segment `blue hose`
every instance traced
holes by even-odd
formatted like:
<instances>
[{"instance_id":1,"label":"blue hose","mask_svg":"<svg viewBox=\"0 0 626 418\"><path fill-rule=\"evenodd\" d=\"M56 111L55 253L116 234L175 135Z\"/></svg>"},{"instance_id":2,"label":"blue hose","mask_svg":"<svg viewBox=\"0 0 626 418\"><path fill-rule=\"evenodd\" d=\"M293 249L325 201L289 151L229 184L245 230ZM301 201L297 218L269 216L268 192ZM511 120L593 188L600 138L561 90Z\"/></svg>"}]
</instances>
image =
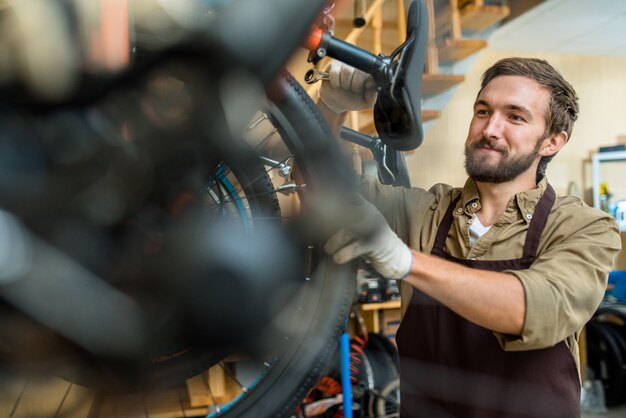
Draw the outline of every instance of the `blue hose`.
<instances>
[{"instance_id":1,"label":"blue hose","mask_svg":"<svg viewBox=\"0 0 626 418\"><path fill-rule=\"evenodd\" d=\"M345 332L341 335L340 350L341 374L341 378L343 397L343 404L344 418L353 418L352 403L351 376L350 371L350 349L349 336L347 332Z\"/></svg>"}]
</instances>

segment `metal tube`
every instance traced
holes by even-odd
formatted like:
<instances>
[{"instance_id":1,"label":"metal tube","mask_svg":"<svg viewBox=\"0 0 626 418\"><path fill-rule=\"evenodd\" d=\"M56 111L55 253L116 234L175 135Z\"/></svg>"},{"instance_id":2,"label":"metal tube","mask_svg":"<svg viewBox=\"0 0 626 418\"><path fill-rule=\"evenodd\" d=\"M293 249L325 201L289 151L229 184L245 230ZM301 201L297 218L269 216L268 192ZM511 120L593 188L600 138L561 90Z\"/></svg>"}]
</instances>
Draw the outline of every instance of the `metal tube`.
<instances>
[{"instance_id":1,"label":"metal tube","mask_svg":"<svg viewBox=\"0 0 626 418\"><path fill-rule=\"evenodd\" d=\"M376 78L386 66L385 62L382 58L367 51L357 46L348 43L334 37L329 37L326 49L327 55L332 58L336 59L363 71L372 74Z\"/></svg>"},{"instance_id":2,"label":"metal tube","mask_svg":"<svg viewBox=\"0 0 626 418\"><path fill-rule=\"evenodd\" d=\"M367 7L366 0L354 0L354 11L353 26L359 28L364 26L367 24L366 17L366 12Z\"/></svg>"},{"instance_id":3,"label":"metal tube","mask_svg":"<svg viewBox=\"0 0 626 418\"><path fill-rule=\"evenodd\" d=\"M342 127L340 134L341 138L348 141L371 150L375 147L376 140L370 136L366 134L357 131L346 127Z\"/></svg>"}]
</instances>

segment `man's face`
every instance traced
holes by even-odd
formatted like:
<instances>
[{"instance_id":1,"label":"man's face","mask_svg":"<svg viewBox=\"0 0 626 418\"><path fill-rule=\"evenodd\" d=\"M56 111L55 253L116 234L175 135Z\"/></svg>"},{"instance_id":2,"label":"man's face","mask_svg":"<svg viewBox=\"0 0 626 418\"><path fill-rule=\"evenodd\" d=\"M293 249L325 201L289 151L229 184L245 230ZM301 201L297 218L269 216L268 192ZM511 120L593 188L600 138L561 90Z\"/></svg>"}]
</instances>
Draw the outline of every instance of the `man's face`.
<instances>
[{"instance_id":1,"label":"man's face","mask_svg":"<svg viewBox=\"0 0 626 418\"><path fill-rule=\"evenodd\" d=\"M474 112L465 146L466 170L469 176L480 182L502 183L512 180L523 174L534 176L540 157L539 152L545 136L546 124L545 116L550 97L549 91L534 80L519 76L499 76L490 81L477 97L474 107Z\"/></svg>"}]
</instances>

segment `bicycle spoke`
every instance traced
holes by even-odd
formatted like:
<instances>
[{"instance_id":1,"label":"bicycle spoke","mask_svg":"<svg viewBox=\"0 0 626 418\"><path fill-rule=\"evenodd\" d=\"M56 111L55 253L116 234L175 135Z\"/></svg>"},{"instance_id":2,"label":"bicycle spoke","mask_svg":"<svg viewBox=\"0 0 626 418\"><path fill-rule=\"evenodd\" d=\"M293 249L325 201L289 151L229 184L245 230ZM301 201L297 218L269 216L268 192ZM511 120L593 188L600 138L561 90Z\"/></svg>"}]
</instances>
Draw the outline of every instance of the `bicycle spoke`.
<instances>
[{"instance_id":1,"label":"bicycle spoke","mask_svg":"<svg viewBox=\"0 0 626 418\"><path fill-rule=\"evenodd\" d=\"M297 186L295 185L291 186L291 185L286 188L281 188L281 186L259 193L249 194L245 195L246 199L254 198L273 194L285 191L294 191L305 188L305 185ZM226 200L225 202L221 201L213 203L208 205L207 208L220 208L226 203L233 203L233 200ZM225 199L230 198L236 194L230 193L223 196ZM250 210L250 206L245 206L245 210ZM250 216L250 219L254 219L254 216Z\"/></svg>"},{"instance_id":2,"label":"bicycle spoke","mask_svg":"<svg viewBox=\"0 0 626 418\"><path fill-rule=\"evenodd\" d=\"M9 415L9 416L13 416L15 414L18 407L25 392L27 386L29 382L29 379L25 379L24 383L17 398L16 397L15 403Z\"/></svg>"},{"instance_id":3,"label":"bicycle spoke","mask_svg":"<svg viewBox=\"0 0 626 418\"><path fill-rule=\"evenodd\" d=\"M54 418L57 418L70 392L70 391L74 385L73 383L70 383L67 388L56 411L54 415Z\"/></svg>"},{"instance_id":4,"label":"bicycle spoke","mask_svg":"<svg viewBox=\"0 0 626 418\"><path fill-rule=\"evenodd\" d=\"M241 383L234 374L228 368L224 366L223 362L220 362L219 365L227 376L233 380L241 389L242 393L246 393L249 389Z\"/></svg>"},{"instance_id":5,"label":"bicycle spoke","mask_svg":"<svg viewBox=\"0 0 626 418\"><path fill-rule=\"evenodd\" d=\"M221 411L221 409L211 389L211 386L208 381L205 380L205 384L206 384L209 395L210 398L215 412L219 414Z\"/></svg>"},{"instance_id":6,"label":"bicycle spoke","mask_svg":"<svg viewBox=\"0 0 626 418\"><path fill-rule=\"evenodd\" d=\"M177 391L177 395L179 403L180 408L183 418L187 418L185 403L184 404L183 399L181 395L181 390Z\"/></svg>"},{"instance_id":7,"label":"bicycle spoke","mask_svg":"<svg viewBox=\"0 0 626 418\"><path fill-rule=\"evenodd\" d=\"M399 397L396 395L391 394L389 395L379 395L380 398L390 403L395 405L399 405Z\"/></svg>"},{"instance_id":8,"label":"bicycle spoke","mask_svg":"<svg viewBox=\"0 0 626 418\"><path fill-rule=\"evenodd\" d=\"M249 186L257 181L261 180L265 175L270 175L274 171L280 170L278 167L271 167L267 170L265 170L265 174L260 174L256 177L249 181L245 184L240 184L240 186L222 196L223 198L227 198L235 196L237 194L242 193L244 188ZM260 193L251 195L247 195L246 197L256 197L270 194L283 191L279 188L275 188L264 193ZM281 164L285 164L295 155L291 154L277 163ZM226 166L223 174L232 173L232 170ZM219 203L215 203L217 204L209 207L214 207ZM215 183L218 183L217 179Z\"/></svg>"},{"instance_id":9,"label":"bicycle spoke","mask_svg":"<svg viewBox=\"0 0 626 418\"><path fill-rule=\"evenodd\" d=\"M250 134L254 129L260 128L262 123L265 122L269 123L271 125L271 129L269 133L258 143L254 147L258 150L260 149L272 138L280 135L277 128L273 126L273 125L269 117L264 113L260 111L259 116L256 120L251 121L250 125L249 125L247 130Z\"/></svg>"}]
</instances>

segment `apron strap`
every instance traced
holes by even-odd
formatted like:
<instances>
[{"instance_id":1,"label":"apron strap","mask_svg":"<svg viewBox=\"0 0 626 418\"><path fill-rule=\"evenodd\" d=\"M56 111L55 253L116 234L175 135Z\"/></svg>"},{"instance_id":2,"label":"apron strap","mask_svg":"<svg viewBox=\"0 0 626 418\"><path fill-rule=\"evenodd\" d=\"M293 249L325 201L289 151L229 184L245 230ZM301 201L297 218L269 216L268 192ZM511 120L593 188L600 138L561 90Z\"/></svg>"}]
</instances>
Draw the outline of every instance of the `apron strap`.
<instances>
[{"instance_id":1,"label":"apron strap","mask_svg":"<svg viewBox=\"0 0 626 418\"><path fill-rule=\"evenodd\" d=\"M530 223L524 245L523 254L522 258L534 258L536 257L540 239L552 207L556 198L556 193L549 183L546 189L536 206L533 216ZM438 228L433 248L431 254L439 256L444 256L445 241L453 222L453 212L461 197L460 193L450 204Z\"/></svg>"},{"instance_id":2,"label":"apron strap","mask_svg":"<svg viewBox=\"0 0 626 418\"><path fill-rule=\"evenodd\" d=\"M431 251L431 254L439 256L443 256L444 254L445 242L453 221L453 212L459 200L461 199L462 193L460 193L449 205L445 214L438 228L436 236L434 245Z\"/></svg>"},{"instance_id":3,"label":"apron strap","mask_svg":"<svg viewBox=\"0 0 626 418\"><path fill-rule=\"evenodd\" d=\"M535 208L528 230L523 251L523 258L536 258L540 239L556 197L556 193L550 184L548 184L546 189Z\"/></svg>"}]
</instances>

